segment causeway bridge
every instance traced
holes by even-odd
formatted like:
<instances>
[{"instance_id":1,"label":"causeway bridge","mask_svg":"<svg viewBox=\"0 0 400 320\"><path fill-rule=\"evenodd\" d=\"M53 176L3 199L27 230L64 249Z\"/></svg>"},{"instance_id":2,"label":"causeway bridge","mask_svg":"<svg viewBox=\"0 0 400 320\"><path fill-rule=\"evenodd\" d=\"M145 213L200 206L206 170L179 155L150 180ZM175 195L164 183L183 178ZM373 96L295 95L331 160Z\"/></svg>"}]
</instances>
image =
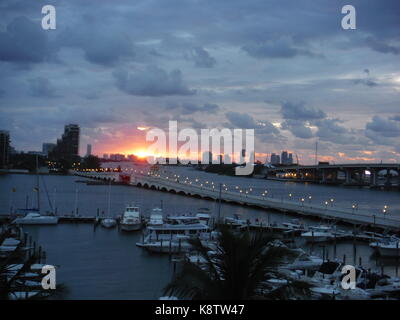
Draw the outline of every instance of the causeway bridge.
<instances>
[{"instance_id":1,"label":"causeway bridge","mask_svg":"<svg viewBox=\"0 0 400 320\"><path fill-rule=\"evenodd\" d=\"M272 209L282 212L342 222L354 225L362 225L396 231L400 231L400 216L387 214L386 210L378 211L371 211L354 208L341 208L337 205L333 206L327 202L323 205L307 203L303 198L301 202L291 200L279 199L263 196L246 194L237 190L228 190L221 185L210 185L198 184L194 181L174 179L150 172L140 172L138 173L129 173L130 180L127 184L138 187L167 192L204 199L213 200L220 200L229 203L252 206L267 209ZM95 172L76 172L76 175L88 178L117 182L121 181L121 175L127 176L127 173L111 172Z\"/></svg>"},{"instance_id":2,"label":"causeway bridge","mask_svg":"<svg viewBox=\"0 0 400 320\"><path fill-rule=\"evenodd\" d=\"M333 164L321 163L317 165L299 165L285 166L270 168L265 168L263 173L265 174L266 178L277 179L300 182L312 182L324 184L332 184L354 186L367 186L374 188L384 187L389 188L397 187L400 189L400 163L372 163L350 164Z\"/></svg>"}]
</instances>

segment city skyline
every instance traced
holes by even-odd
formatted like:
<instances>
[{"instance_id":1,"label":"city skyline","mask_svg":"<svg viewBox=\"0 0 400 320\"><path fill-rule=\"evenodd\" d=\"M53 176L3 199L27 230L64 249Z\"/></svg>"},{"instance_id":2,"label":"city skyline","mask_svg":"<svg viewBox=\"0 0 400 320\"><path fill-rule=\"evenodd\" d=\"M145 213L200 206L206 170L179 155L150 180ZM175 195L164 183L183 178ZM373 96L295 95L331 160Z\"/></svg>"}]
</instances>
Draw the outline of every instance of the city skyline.
<instances>
[{"instance_id":1,"label":"city skyline","mask_svg":"<svg viewBox=\"0 0 400 320\"><path fill-rule=\"evenodd\" d=\"M198 130L206 127L256 128L256 156L267 158L272 153L284 150L297 155L303 164L314 164L315 144L318 140L318 157L321 161L348 162L399 162L400 158L400 74L396 68L400 54L398 13L400 5L397 1L351 1L357 11L357 30L341 29L341 8L348 2L302 1L290 4L290 11L281 3L258 1L224 3L207 1L200 3L177 1L170 3L139 1L134 4L115 2L82 3L74 0L61 4L55 3L57 10L57 30L43 31L40 24L41 8L47 1L20 4L17 11L14 2L6 0L0 6L3 16L0 34L0 75L3 86L0 91L0 129L10 131L12 146L19 150L41 150L42 143L55 143L65 123L78 123L82 129L79 154L84 155L88 144L92 145L92 154L115 153L146 153L145 136L148 128L164 128L168 120L177 120L184 126Z\"/></svg>"}]
</instances>

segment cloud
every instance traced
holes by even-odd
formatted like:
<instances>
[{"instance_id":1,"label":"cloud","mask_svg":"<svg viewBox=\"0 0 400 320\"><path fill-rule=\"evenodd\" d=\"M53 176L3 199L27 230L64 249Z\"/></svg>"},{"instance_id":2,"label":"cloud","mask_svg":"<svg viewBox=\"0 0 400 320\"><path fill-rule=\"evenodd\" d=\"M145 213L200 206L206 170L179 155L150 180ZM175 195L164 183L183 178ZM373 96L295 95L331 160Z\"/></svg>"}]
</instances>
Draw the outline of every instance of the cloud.
<instances>
[{"instance_id":1,"label":"cloud","mask_svg":"<svg viewBox=\"0 0 400 320\"><path fill-rule=\"evenodd\" d=\"M57 97L56 91L49 80L45 78L39 77L29 80L30 88L31 95L35 97L52 98Z\"/></svg>"},{"instance_id":2,"label":"cloud","mask_svg":"<svg viewBox=\"0 0 400 320\"><path fill-rule=\"evenodd\" d=\"M397 120L386 119L380 116L374 116L371 122L366 123L366 131L370 131L379 136L384 137L391 138L396 137L400 137L400 124Z\"/></svg>"},{"instance_id":3,"label":"cloud","mask_svg":"<svg viewBox=\"0 0 400 320\"><path fill-rule=\"evenodd\" d=\"M178 108L181 110L182 114L192 114L198 112L212 114L214 114L220 110L220 107L216 104L206 103L202 105L198 105L193 103L182 103L184 104L172 106L171 108Z\"/></svg>"},{"instance_id":4,"label":"cloud","mask_svg":"<svg viewBox=\"0 0 400 320\"><path fill-rule=\"evenodd\" d=\"M41 28L40 23L35 23L29 19L23 16L14 19L8 24L5 32L0 32L0 61L4 61L23 64L38 63L45 61L51 54L49 47L48 40L46 35Z\"/></svg>"},{"instance_id":5,"label":"cloud","mask_svg":"<svg viewBox=\"0 0 400 320\"><path fill-rule=\"evenodd\" d=\"M313 120L322 119L326 117L326 113L319 109L316 109L312 107L307 107L304 102L295 103L289 102L285 102L281 104L280 111L284 119L301 120Z\"/></svg>"},{"instance_id":6,"label":"cloud","mask_svg":"<svg viewBox=\"0 0 400 320\"><path fill-rule=\"evenodd\" d=\"M367 46L371 48L373 50L382 53L386 53L384 54L390 53L396 55L400 54L400 47L389 44L383 41L378 40L372 37L367 37L366 42Z\"/></svg>"},{"instance_id":7,"label":"cloud","mask_svg":"<svg viewBox=\"0 0 400 320\"><path fill-rule=\"evenodd\" d=\"M116 83L117 88L126 93L138 96L151 96L155 97L175 95L191 95L195 94L195 90L190 90L183 82L181 71L177 69L173 70L169 73L159 67L153 66L149 66L143 70L139 70L130 74L124 70L118 70L113 73Z\"/></svg>"},{"instance_id":8,"label":"cloud","mask_svg":"<svg viewBox=\"0 0 400 320\"><path fill-rule=\"evenodd\" d=\"M206 50L201 47L195 47L191 50L190 54L188 58L194 61L196 67L203 68L211 68L215 65L216 61L216 59L211 56L210 55Z\"/></svg>"},{"instance_id":9,"label":"cloud","mask_svg":"<svg viewBox=\"0 0 400 320\"><path fill-rule=\"evenodd\" d=\"M284 130L288 130L295 136L299 138L306 139L312 138L314 135L310 127L308 125L307 127L307 122L303 121L295 120L287 120L281 123L281 128Z\"/></svg>"},{"instance_id":10,"label":"cloud","mask_svg":"<svg viewBox=\"0 0 400 320\"><path fill-rule=\"evenodd\" d=\"M104 66L113 66L125 59L129 60L135 56L133 45L129 37L122 30L105 28L103 25L89 20L88 24L76 26L74 29L68 28L57 38L57 45L60 47L72 47L82 49L86 60L92 63Z\"/></svg>"},{"instance_id":11,"label":"cloud","mask_svg":"<svg viewBox=\"0 0 400 320\"><path fill-rule=\"evenodd\" d=\"M229 120L230 124L237 128L244 129L256 129L256 134L262 134L260 135L269 134L276 134L276 135L280 133L278 129L274 125L268 121L264 121L261 123L257 123L254 118L249 115L245 113L233 112L229 112L225 113L226 118Z\"/></svg>"},{"instance_id":12,"label":"cloud","mask_svg":"<svg viewBox=\"0 0 400 320\"><path fill-rule=\"evenodd\" d=\"M292 42L292 41L287 38L282 38L266 42L262 43L255 43L246 45L241 48L251 56L257 58L292 58L298 55L315 56L311 51L304 49L295 47Z\"/></svg>"},{"instance_id":13,"label":"cloud","mask_svg":"<svg viewBox=\"0 0 400 320\"><path fill-rule=\"evenodd\" d=\"M360 84L370 87L374 87L378 85L379 84L375 81L370 79L355 79L352 81L356 84Z\"/></svg>"}]
</instances>

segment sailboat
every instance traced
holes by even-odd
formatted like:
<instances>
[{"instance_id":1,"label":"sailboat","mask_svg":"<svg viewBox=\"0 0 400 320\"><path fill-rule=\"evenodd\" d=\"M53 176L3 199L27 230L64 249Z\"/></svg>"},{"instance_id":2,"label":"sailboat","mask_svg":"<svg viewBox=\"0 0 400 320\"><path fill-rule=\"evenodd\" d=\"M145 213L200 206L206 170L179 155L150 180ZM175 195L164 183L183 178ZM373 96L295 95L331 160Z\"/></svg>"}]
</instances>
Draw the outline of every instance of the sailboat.
<instances>
[{"instance_id":1,"label":"sailboat","mask_svg":"<svg viewBox=\"0 0 400 320\"><path fill-rule=\"evenodd\" d=\"M101 220L101 226L108 229L113 228L117 225L117 223L116 219L110 217L106 217ZM111 179L109 185L108 203L108 214L110 214L110 204L111 186Z\"/></svg>"},{"instance_id":2,"label":"sailboat","mask_svg":"<svg viewBox=\"0 0 400 320\"><path fill-rule=\"evenodd\" d=\"M14 224L25 225L56 225L58 222L58 217L54 216L46 215L41 215L40 212L40 188L39 184L38 163L38 156L36 156L36 175L37 179L36 183L36 187L35 189L37 193L37 210L32 210L28 211L26 215L23 217L16 218L13 222Z\"/></svg>"}]
</instances>

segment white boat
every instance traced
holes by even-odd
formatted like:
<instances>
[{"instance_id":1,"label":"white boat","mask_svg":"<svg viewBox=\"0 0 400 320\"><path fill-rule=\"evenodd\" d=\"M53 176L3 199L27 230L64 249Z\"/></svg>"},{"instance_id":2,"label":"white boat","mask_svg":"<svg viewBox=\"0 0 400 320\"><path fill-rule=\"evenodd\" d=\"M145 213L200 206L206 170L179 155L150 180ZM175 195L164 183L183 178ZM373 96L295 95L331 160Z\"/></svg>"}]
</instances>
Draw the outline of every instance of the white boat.
<instances>
[{"instance_id":1,"label":"white boat","mask_svg":"<svg viewBox=\"0 0 400 320\"><path fill-rule=\"evenodd\" d=\"M150 216L149 220L147 224L149 226L160 226L164 224L163 216L163 212L161 208L153 208L151 213Z\"/></svg>"},{"instance_id":2,"label":"white boat","mask_svg":"<svg viewBox=\"0 0 400 320\"><path fill-rule=\"evenodd\" d=\"M305 239L309 242L325 242L330 240L334 238L334 234L331 232L331 228L326 226L315 226L308 228L311 230L306 232L301 233L301 237Z\"/></svg>"},{"instance_id":3,"label":"white boat","mask_svg":"<svg viewBox=\"0 0 400 320\"><path fill-rule=\"evenodd\" d=\"M101 226L105 228L113 228L115 227L117 223L116 219L110 218L105 218L101 220Z\"/></svg>"},{"instance_id":4,"label":"white boat","mask_svg":"<svg viewBox=\"0 0 400 320\"><path fill-rule=\"evenodd\" d=\"M293 260L288 262L283 268L285 269L296 270L305 270L303 269L312 270L316 270L320 268L324 261L320 257L307 254L304 250L300 249L293 249L293 252L297 254Z\"/></svg>"},{"instance_id":5,"label":"white boat","mask_svg":"<svg viewBox=\"0 0 400 320\"><path fill-rule=\"evenodd\" d=\"M58 217L54 216L46 216L42 215L38 212L29 212L23 217L19 217L14 220L13 223L23 225L54 225L58 223Z\"/></svg>"},{"instance_id":6,"label":"white boat","mask_svg":"<svg viewBox=\"0 0 400 320\"><path fill-rule=\"evenodd\" d=\"M211 216L210 209L206 208L201 208L197 210L196 216L200 221L201 222L208 225L211 218Z\"/></svg>"},{"instance_id":7,"label":"white boat","mask_svg":"<svg viewBox=\"0 0 400 320\"><path fill-rule=\"evenodd\" d=\"M177 216L167 218L168 223L160 226L149 226L147 229L148 234L143 238L142 242L135 243L137 246L142 247L152 252L163 253L176 253L188 251L191 247L187 240L193 237L198 237L204 240L209 239L210 231L208 226L200 222L196 217Z\"/></svg>"},{"instance_id":8,"label":"white boat","mask_svg":"<svg viewBox=\"0 0 400 320\"><path fill-rule=\"evenodd\" d=\"M378 251L381 256L388 257L400 257L400 241L398 240L381 240L383 241L373 242L369 246L374 248Z\"/></svg>"},{"instance_id":9,"label":"white boat","mask_svg":"<svg viewBox=\"0 0 400 320\"><path fill-rule=\"evenodd\" d=\"M125 210L120 223L121 230L126 231L136 231L141 229L142 227L142 221L139 209L139 207L135 206L128 206Z\"/></svg>"}]
</instances>

